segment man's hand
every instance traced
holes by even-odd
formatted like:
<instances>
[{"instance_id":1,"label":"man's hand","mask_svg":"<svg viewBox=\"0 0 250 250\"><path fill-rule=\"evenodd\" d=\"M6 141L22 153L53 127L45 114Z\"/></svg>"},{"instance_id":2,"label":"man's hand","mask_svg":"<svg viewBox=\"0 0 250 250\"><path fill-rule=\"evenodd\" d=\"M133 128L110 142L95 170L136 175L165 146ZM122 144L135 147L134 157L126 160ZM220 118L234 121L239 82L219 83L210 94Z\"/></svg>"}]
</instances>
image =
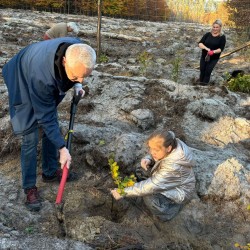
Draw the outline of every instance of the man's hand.
<instances>
[{"instance_id":1,"label":"man's hand","mask_svg":"<svg viewBox=\"0 0 250 250\"><path fill-rule=\"evenodd\" d=\"M213 50L209 50L211 51L208 51L208 55L210 56L214 55L214 51Z\"/></svg>"},{"instance_id":2,"label":"man's hand","mask_svg":"<svg viewBox=\"0 0 250 250\"><path fill-rule=\"evenodd\" d=\"M85 94L85 90L84 92L83 87L81 83L75 83L74 86L74 92L75 96L81 95L82 98Z\"/></svg>"},{"instance_id":3,"label":"man's hand","mask_svg":"<svg viewBox=\"0 0 250 250\"><path fill-rule=\"evenodd\" d=\"M63 147L63 148L59 150L60 155L60 159L59 161L61 165L61 168L62 170L65 165L67 165L65 166L69 169L71 162L71 156L67 148L65 147Z\"/></svg>"},{"instance_id":4,"label":"man's hand","mask_svg":"<svg viewBox=\"0 0 250 250\"><path fill-rule=\"evenodd\" d=\"M150 163L151 161L148 159L142 159L141 162L141 167L145 170L147 171Z\"/></svg>"},{"instance_id":5,"label":"man's hand","mask_svg":"<svg viewBox=\"0 0 250 250\"><path fill-rule=\"evenodd\" d=\"M117 189L113 189L112 191L111 189L111 193L113 197L117 200L119 200L123 198L117 191Z\"/></svg>"}]
</instances>

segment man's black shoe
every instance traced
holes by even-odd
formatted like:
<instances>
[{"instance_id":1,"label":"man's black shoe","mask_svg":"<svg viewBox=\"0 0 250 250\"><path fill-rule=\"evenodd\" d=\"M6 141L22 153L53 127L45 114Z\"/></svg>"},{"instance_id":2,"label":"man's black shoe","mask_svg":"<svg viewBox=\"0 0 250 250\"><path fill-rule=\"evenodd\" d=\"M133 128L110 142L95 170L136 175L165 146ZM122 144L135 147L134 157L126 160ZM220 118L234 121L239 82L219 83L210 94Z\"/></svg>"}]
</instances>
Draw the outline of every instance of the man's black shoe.
<instances>
[{"instance_id":1,"label":"man's black shoe","mask_svg":"<svg viewBox=\"0 0 250 250\"><path fill-rule=\"evenodd\" d=\"M209 84L208 83L200 82L199 85L202 86L208 86Z\"/></svg>"},{"instance_id":2,"label":"man's black shoe","mask_svg":"<svg viewBox=\"0 0 250 250\"><path fill-rule=\"evenodd\" d=\"M42 178L43 182L47 183L56 182L60 182L62 177L62 171L61 169L57 169L55 173L53 173L55 174L51 176L47 176L43 174L42 173ZM68 182L74 181L78 179L78 177L77 173L70 171L69 171L67 179L67 183Z\"/></svg>"}]
</instances>

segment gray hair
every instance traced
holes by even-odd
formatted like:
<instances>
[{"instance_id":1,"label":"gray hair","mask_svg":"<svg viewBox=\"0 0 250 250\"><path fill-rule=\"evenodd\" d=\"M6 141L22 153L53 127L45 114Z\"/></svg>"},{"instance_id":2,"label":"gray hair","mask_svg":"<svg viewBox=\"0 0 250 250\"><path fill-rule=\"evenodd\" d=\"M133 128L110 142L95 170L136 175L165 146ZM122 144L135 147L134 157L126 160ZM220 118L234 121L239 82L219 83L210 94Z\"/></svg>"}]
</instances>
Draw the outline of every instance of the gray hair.
<instances>
[{"instance_id":1,"label":"gray hair","mask_svg":"<svg viewBox=\"0 0 250 250\"><path fill-rule=\"evenodd\" d=\"M71 28L73 31L73 33L74 31L77 35L79 31L78 25L77 27L76 23L72 22L68 22L70 23L67 23L67 27Z\"/></svg>"},{"instance_id":2,"label":"gray hair","mask_svg":"<svg viewBox=\"0 0 250 250\"><path fill-rule=\"evenodd\" d=\"M73 44L68 47L66 51L65 56L70 67L74 67L75 65L79 63L84 65L87 69L93 69L95 65L96 61L96 54L93 48L86 44Z\"/></svg>"}]
</instances>

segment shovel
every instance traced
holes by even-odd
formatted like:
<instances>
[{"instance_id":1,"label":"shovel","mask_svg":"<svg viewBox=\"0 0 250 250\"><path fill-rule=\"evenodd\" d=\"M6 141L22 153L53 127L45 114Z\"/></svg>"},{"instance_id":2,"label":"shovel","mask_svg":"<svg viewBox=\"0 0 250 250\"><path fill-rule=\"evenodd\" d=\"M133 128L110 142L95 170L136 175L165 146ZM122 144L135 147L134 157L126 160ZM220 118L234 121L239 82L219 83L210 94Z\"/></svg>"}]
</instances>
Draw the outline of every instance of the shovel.
<instances>
[{"instance_id":1,"label":"shovel","mask_svg":"<svg viewBox=\"0 0 250 250\"><path fill-rule=\"evenodd\" d=\"M72 136L74 121L75 116L77 108L77 105L79 102L83 93L82 91L79 91L78 95L74 94L74 95L71 102L70 116L69 129L68 133L67 138L66 146L69 151L70 153L71 151L71 144ZM61 179L59 187L58 192L56 199L56 205L60 205L62 201L62 198L66 182L68 175L69 170L66 166L66 163L63 168L62 178Z\"/></svg>"}]
</instances>

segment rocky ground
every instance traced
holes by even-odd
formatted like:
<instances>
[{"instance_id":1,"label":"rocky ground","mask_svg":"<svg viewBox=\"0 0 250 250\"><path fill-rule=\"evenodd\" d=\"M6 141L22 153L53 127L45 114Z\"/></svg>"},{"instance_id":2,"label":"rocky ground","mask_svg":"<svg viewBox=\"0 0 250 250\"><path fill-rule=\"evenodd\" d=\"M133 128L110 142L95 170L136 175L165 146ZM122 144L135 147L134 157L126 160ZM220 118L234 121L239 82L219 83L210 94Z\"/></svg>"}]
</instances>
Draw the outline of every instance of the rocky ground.
<instances>
[{"instance_id":1,"label":"rocky ground","mask_svg":"<svg viewBox=\"0 0 250 250\"><path fill-rule=\"evenodd\" d=\"M229 92L224 86L226 73L239 68L249 74L250 63L244 53L239 52L220 60L212 75L212 85L206 88L195 84L199 74L197 69L200 53L197 42L210 27L189 23L156 23L107 18L102 18L102 59L86 82L90 90L89 94L80 101L75 122L72 146L73 170L79 174L79 180L66 185L63 204L60 208L54 205L59 184L46 184L41 181L41 168L39 164L37 185L44 199L43 208L39 213L28 212L23 205L25 198L21 189L20 176L20 141L12 135L8 112L8 94L1 76L0 81L0 153L1 157L0 192L0 249L178 249L216 249L235 249L234 245L237 241L243 246L250 242L250 215L247 207L250 202L250 138L250 98L246 94ZM162 223L153 219L148 213L140 199L125 199L118 202L113 200L109 191L114 185L109 172L108 159L110 154L114 153L124 175L132 172L146 151L144 143L147 136L154 130L165 126L172 130L192 148L196 161L194 169L197 181L197 196L170 222ZM33 42L41 41L43 34L52 24L63 21L74 21L78 23L81 31L78 36L96 49L96 36L97 19L93 17L79 16L5 9L0 9L0 70L6 62L23 47ZM59 107L59 117L63 135L67 133L72 92L68 92L66 97ZM227 38L226 53L238 46L236 32L225 28Z\"/></svg>"}]
</instances>

